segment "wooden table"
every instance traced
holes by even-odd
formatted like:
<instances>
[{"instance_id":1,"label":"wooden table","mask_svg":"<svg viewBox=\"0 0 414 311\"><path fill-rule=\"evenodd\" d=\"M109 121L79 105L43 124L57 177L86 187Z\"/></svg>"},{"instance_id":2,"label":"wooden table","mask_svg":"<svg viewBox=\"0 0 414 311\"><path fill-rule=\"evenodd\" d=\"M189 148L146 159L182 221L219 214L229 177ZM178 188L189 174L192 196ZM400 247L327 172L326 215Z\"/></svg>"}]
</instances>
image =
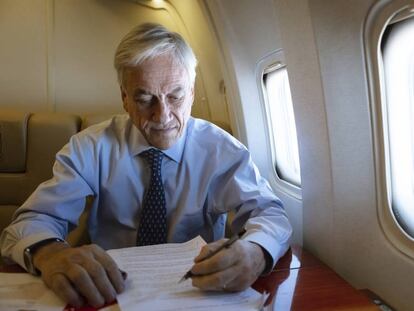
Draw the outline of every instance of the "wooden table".
<instances>
[{"instance_id":1,"label":"wooden table","mask_svg":"<svg viewBox=\"0 0 414 311\"><path fill-rule=\"evenodd\" d=\"M333 311L338 310L345 311L356 310L360 311L371 310L380 310L363 292L359 291L354 288L331 269L313 256L298 246L293 246L280 260L271 274L265 277L260 278L253 284L253 288L261 292L265 290L271 294L267 302L266 310L287 311L305 311L316 310Z\"/></svg>"},{"instance_id":2,"label":"wooden table","mask_svg":"<svg viewBox=\"0 0 414 311\"><path fill-rule=\"evenodd\" d=\"M270 293L265 310L272 311L312 311L316 310L321 311L352 311L350 310L358 311L381 310L361 291L359 291L354 288L331 269L299 246L293 246L278 262L273 272L267 276L259 278L252 287L261 292L265 290ZM11 266L0 266L0 272L21 272L24 270L16 265Z\"/></svg>"}]
</instances>

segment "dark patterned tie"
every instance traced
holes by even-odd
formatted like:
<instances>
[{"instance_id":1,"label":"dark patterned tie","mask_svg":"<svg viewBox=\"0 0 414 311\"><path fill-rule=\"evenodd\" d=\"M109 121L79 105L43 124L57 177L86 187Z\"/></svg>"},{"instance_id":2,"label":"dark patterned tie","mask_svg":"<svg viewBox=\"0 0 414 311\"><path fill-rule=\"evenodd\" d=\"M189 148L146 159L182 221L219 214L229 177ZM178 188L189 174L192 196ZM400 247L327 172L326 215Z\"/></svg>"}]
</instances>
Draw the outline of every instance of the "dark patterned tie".
<instances>
[{"instance_id":1,"label":"dark patterned tie","mask_svg":"<svg viewBox=\"0 0 414 311\"><path fill-rule=\"evenodd\" d=\"M167 237L166 206L164 188L162 183L161 168L162 161L164 154L160 151L156 149L149 149L141 154L147 161L151 169L151 173L150 184L148 188L143 201L141 217L137 238L137 245L140 246L167 243Z\"/></svg>"}]
</instances>

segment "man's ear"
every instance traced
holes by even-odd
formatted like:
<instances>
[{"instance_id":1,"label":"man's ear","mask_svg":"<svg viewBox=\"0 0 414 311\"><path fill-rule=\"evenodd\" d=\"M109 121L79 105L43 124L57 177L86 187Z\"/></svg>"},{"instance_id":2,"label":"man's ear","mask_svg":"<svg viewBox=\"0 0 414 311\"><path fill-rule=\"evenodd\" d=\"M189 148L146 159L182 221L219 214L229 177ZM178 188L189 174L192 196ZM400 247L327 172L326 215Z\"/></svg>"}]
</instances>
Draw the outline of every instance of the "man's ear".
<instances>
[{"instance_id":1,"label":"man's ear","mask_svg":"<svg viewBox=\"0 0 414 311\"><path fill-rule=\"evenodd\" d=\"M194 103L194 85L193 85L190 91L191 101L192 104L191 105L195 104Z\"/></svg>"},{"instance_id":2,"label":"man's ear","mask_svg":"<svg viewBox=\"0 0 414 311\"><path fill-rule=\"evenodd\" d=\"M121 84L120 88L122 101L123 103L123 107L126 112L128 112L127 98L127 94L123 86Z\"/></svg>"}]
</instances>

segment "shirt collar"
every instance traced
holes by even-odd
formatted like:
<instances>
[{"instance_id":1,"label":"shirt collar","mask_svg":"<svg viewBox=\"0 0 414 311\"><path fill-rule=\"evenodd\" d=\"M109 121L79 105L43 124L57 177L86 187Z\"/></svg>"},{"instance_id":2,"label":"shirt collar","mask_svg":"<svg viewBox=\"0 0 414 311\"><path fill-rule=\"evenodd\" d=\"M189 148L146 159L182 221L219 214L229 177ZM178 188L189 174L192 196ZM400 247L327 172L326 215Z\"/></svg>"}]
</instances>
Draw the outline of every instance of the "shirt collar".
<instances>
[{"instance_id":1,"label":"shirt collar","mask_svg":"<svg viewBox=\"0 0 414 311\"><path fill-rule=\"evenodd\" d=\"M127 127L128 129L126 133L128 136L128 143L131 156L135 156L153 147L147 142L145 138L136 126L132 122L130 118L129 118ZM179 163L181 162L184 149L187 138L187 131L189 127L189 124L193 122L192 116L190 117L183 132L181 136L175 144L170 148L165 150L161 150L163 153L176 162Z\"/></svg>"}]
</instances>

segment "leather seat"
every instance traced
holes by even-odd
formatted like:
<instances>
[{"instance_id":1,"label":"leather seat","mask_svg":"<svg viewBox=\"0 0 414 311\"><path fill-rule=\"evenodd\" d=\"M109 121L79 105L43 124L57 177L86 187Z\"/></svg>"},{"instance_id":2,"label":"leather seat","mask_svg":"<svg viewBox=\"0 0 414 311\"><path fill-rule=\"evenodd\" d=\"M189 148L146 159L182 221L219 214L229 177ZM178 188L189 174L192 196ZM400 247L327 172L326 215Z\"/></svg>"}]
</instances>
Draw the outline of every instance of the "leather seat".
<instances>
[{"instance_id":1,"label":"leather seat","mask_svg":"<svg viewBox=\"0 0 414 311\"><path fill-rule=\"evenodd\" d=\"M10 222L14 212L28 197L40 183L52 177L52 168L55 158L55 154L68 142L70 137L81 129L81 117L67 114L51 113L33 113L5 110L0 110L0 233Z\"/></svg>"}]
</instances>

